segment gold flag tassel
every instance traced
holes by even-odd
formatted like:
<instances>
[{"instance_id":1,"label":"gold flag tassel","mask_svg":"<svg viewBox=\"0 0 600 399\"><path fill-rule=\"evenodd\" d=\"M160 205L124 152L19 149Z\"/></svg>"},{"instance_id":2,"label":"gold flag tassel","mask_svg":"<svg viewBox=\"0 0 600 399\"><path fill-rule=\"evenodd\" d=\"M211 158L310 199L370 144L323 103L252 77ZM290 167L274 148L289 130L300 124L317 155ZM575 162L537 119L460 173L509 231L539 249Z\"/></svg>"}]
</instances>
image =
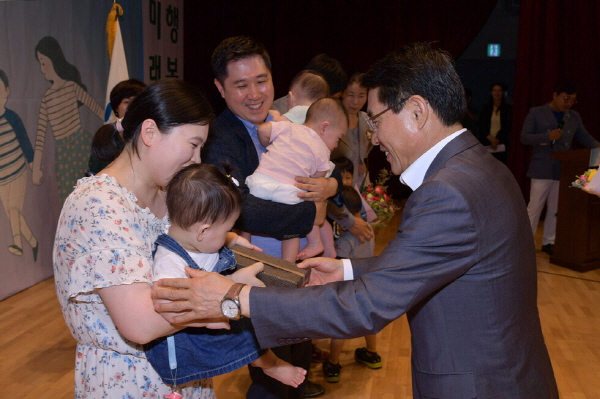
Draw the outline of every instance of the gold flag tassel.
<instances>
[{"instance_id":1,"label":"gold flag tassel","mask_svg":"<svg viewBox=\"0 0 600 399\"><path fill-rule=\"evenodd\" d=\"M116 24L119 16L123 15L123 10L121 6L114 1L111 11L109 13L107 23L107 42L108 46L109 62L112 58L113 49L116 33Z\"/></svg>"}]
</instances>

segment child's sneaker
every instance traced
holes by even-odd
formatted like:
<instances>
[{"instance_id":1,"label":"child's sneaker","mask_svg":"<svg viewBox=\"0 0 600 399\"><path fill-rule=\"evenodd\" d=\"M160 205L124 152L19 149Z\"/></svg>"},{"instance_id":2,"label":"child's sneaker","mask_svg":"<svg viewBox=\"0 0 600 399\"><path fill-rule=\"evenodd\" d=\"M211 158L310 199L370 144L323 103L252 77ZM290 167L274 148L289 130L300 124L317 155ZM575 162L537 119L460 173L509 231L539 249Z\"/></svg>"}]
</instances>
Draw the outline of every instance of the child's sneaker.
<instances>
[{"instance_id":1,"label":"child's sneaker","mask_svg":"<svg viewBox=\"0 0 600 399\"><path fill-rule=\"evenodd\" d=\"M341 364L333 364L327 360L323 362L322 367L325 381L329 383L336 383L340 381Z\"/></svg>"},{"instance_id":2,"label":"child's sneaker","mask_svg":"<svg viewBox=\"0 0 600 399\"><path fill-rule=\"evenodd\" d=\"M381 357L375 352L371 352L367 350L368 349L364 348L357 348L355 351L355 360L360 363L364 364L372 369L378 369L382 367Z\"/></svg>"}]
</instances>

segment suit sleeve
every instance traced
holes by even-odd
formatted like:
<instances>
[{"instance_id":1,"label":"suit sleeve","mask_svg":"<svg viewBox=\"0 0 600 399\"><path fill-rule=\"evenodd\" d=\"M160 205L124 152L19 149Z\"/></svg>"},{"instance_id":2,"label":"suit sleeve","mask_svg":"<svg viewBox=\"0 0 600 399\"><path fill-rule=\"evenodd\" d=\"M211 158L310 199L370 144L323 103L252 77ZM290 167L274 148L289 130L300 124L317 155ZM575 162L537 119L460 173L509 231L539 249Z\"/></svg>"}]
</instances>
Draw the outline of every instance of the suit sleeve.
<instances>
[{"instance_id":1,"label":"suit sleeve","mask_svg":"<svg viewBox=\"0 0 600 399\"><path fill-rule=\"evenodd\" d=\"M250 194L245 182L246 177L253 173L258 163L257 159L254 164L249 160L248 151L255 148L249 149L247 144L238 136L231 132L236 127L226 126L221 126L216 130L212 125L208 140L202 152L202 162L213 164L223 169L224 164L231 168L230 175L236 179L239 184L239 189L243 198L242 212L236 223L235 227L243 231L275 238L279 240L297 237L304 237L312 228L316 212L316 208L313 202L304 202L294 205L288 205L260 199Z\"/></svg>"},{"instance_id":2,"label":"suit sleeve","mask_svg":"<svg viewBox=\"0 0 600 399\"><path fill-rule=\"evenodd\" d=\"M478 262L477 235L469 207L465 198L450 184L438 181L425 184L412 194L406 205L403 223L397 235L379 257L351 261L359 279L293 290L265 288L252 288L250 295L250 302L252 322L260 344L263 348L281 345L287 337L334 338L351 338L375 333L441 288L458 278Z\"/></svg>"},{"instance_id":3,"label":"suit sleeve","mask_svg":"<svg viewBox=\"0 0 600 399\"><path fill-rule=\"evenodd\" d=\"M527 145L536 146L534 145L550 144L550 141L548 132L544 133L537 133L537 120L536 113L532 108L529 112L524 122L521 134L521 140L522 144Z\"/></svg>"}]
</instances>

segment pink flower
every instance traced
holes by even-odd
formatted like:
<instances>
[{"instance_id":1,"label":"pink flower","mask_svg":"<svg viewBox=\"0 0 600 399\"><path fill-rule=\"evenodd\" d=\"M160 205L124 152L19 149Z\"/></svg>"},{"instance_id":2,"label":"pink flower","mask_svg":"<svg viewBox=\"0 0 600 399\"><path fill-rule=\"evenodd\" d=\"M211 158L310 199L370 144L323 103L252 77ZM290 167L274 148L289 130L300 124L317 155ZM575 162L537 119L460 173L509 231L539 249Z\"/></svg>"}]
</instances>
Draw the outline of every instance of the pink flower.
<instances>
[{"instance_id":1,"label":"pink flower","mask_svg":"<svg viewBox=\"0 0 600 399\"><path fill-rule=\"evenodd\" d=\"M384 194L384 190L381 186L377 186L375 189L375 191L376 193L382 195L380 194Z\"/></svg>"}]
</instances>

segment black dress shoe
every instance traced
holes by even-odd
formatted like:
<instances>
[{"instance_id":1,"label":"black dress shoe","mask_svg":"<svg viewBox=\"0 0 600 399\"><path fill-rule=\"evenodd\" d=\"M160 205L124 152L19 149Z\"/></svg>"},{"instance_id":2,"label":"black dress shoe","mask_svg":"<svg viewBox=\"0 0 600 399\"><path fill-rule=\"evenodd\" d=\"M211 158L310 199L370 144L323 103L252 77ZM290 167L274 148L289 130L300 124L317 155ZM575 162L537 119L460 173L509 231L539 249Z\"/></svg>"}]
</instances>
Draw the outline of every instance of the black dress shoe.
<instances>
[{"instance_id":1,"label":"black dress shoe","mask_svg":"<svg viewBox=\"0 0 600 399\"><path fill-rule=\"evenodd\" d=\"M313 398L318 397L324 394L325 392L325 388L324 388L320 385L313 382L309 380L306 380L304 398Z\"/></svg>"},{"instance_id":2,"label":"black dress shoe","mask_svg":"<svg viewBox=\"0 0 600 399\"><path fill-rule=\"evenodd\" d=\"M546 253L552 256L554 252L554 244L545 244L547 245L542 245L541 250L541 251Z\"/></svg>"}]
</instances>

